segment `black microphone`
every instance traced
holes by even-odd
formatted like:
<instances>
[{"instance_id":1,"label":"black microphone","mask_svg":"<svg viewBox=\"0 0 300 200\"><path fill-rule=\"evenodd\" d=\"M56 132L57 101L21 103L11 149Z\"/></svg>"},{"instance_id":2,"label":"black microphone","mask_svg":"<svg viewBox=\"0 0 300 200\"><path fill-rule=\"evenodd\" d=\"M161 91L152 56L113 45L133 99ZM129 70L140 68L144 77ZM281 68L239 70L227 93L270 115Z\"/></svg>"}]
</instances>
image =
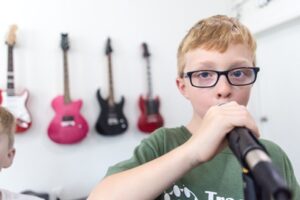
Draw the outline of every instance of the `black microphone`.
<instances>
[{"instance_id":1,"label":"black microphone","mask_svg":"<svg viewBox=\"0 0 300 200\"><path fill-rule=\"evenodd\" d=\"M242 166L248 170L253 178L255 183L261 190L266 192L275 199L286 200L291 199L291 192L286 183L277 169L273 164L265 148L252 133L249 129L241 127L237 127L227 134L228 143L230 148L238 159Z\"/></svg>"}]
</instances>

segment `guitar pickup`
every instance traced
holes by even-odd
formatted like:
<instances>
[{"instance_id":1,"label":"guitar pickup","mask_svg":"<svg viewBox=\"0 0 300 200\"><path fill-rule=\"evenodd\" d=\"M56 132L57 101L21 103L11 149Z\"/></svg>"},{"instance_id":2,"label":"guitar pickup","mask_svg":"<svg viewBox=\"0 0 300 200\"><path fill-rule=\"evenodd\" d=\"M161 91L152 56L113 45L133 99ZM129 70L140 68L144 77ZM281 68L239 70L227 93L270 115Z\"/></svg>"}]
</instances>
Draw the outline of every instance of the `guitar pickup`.
<instances>
[{"instance_id":1,"label":"guitar pickup","mask_svg":"<svg viewBox=\"0 0 300 200\"><path fill-rule=\"evenodd\" d=\"M63 116L63 118L61 122L61 125L62 127L75 126L75 124L74 117L72 116Z\"/></svg>"},{"instance_id":2,"label":"guitar pickup","mask_svg":"<svg viewBox=\"0 0 300 200\"><path fill-rule=\"evenodd\" d=\"M108 124L111 126L120 124L119 123L119 122L118 118L110 117L112 118L108 118Z\"/></svg>"}]
</instances>

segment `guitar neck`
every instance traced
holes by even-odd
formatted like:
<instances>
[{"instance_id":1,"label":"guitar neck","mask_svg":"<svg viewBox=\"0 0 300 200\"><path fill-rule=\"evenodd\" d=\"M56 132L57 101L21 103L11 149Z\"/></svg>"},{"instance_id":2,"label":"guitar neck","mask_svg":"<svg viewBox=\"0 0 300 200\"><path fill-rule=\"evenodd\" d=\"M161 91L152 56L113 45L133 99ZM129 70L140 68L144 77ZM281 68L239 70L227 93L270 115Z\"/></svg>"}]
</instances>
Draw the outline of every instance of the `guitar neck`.
<instances>
[{"instance_id":1,"label":"guitar neck","mask_svg":"<svg viewBox=\"0 0 300 200\"><path fill-rule=\"evenodd\" d=\"M150 61L149 57L144 58L146 59L147 71L147 96L150 100L151 99L153 98L152 87L151 72L150 65Z\"/></svg>"},{"instance_id":2,"label":"guitar neck","mask_svg":"<svg viewBox=\"0 0 300 200\"><path fill-rule=\"evenodd\" d=\"M115 101L114 100L114 93L113 82L112 67L112 63L111 54L109 54L107 55L108 59L108 72L109 88L109 92L108 99L109 105L113 106Z\"/></svg>"},{"instance_id":3,"label":"guitar neck","mask_svg":"<svg viewBox=\"0 0 300 200\"><path fill-rule=\"evenodd\" d=\"M63 76L64 80L64 102L67 104L71 102L70 94L69 83L69 79L68 64L67 51L63 51L63 58L64 74L64 78Z\"/></svg>"},{"instance_id":4,"label":"guitar neck","mask_svg":"<svg viewBox=\"0 0 300 200\"><path fill-rule=\"evenodd\" d=\"M14 77L13 60L13 46L9 45L8 46L8 60L7 77L7 93L9 96L13 96L15 95L14 82Z\"/></svg>"}]
</instances>

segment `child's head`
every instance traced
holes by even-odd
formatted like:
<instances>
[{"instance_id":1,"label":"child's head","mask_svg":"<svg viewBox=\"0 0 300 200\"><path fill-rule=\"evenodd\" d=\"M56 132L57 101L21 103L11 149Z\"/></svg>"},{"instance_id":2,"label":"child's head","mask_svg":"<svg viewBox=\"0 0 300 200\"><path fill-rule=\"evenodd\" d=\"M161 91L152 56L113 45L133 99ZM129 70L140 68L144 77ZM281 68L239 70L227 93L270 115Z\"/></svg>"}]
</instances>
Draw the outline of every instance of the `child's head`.
<instances>
[{"instance_id":1,"label":"child's head","mask_svg":"<svg viewBox=\"0 0 300 200\"><path fill-rule=\"evenodd\" d=\"M241 105L246 106L250 97L252 85L255 81L259 68L255 68L255 59L256 43L254 38L248 29L238 21L236 19L221 15L216 15L200 21L194 26L191 29L184 38L179 47L178 52L178 76L176 80L177 85L181 93L191 102L194 111L195 117L203 117L204 115L211 106L222 104L227 102L234 101Z\"/></svg>"},{"instance_id":2,"label":"child's head","mask_svg":"<svg viewBox=\"0 0 300 200\"><path fill-rule=\"evenodd\" d=\"M249 30L235 18L231 18L223 15L217 15L202 20L195 24L189 31L182 41L179 47L177 55L178 74L179 78L183 76L185 65L185 54L188 52L197 48L202 48L206 50L214 50L218 51L222 53L226 51L229 45L234 44L241 44L246 45L253 54L253 66L255 66L255 60L256 42Z\"/></svg>"},{"instance_id":3,"label":"child's head","mask_svg":"<svg viewBox=\"0 0 300 200\"><path fill-rule=\"evenodd\" d=\"M9 167L12 163L14 156L15 152L14 145L14 138L15 120L13 115L6 109L2 107L0 107L0 169Z\"/></svg>"}]
</instances>

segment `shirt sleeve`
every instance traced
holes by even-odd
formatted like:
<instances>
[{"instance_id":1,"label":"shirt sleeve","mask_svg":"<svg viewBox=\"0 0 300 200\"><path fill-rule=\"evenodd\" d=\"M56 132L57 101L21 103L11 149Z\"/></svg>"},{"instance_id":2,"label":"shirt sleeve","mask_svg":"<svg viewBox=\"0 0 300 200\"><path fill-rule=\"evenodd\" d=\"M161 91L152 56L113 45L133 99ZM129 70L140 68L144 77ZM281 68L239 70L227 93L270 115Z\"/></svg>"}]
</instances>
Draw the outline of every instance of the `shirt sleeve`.
<instances>
[{"instance_id":1,"label":"shirt sleeve","mask_svg":"<svg viewBox=\"0 0 300 200\"><path fill-rule=\"evenodd\" d=\"M295 177L293 168L291 163L288 157L284 154L285 156L283 157L284 161L285 177L288 185L291 189L292 190L293 198L295 200L299 200L300 198L300 187Z\"/></svg>"},{"instance_id":2,"label":"shirt sleeve","mask_svg":"<svg viewBox=\"0 0 300 200\"><path fill-rule=\"evenodd\" d=\"M299 200L300 198L300 187L295 176L293 168L291 163L286 153L277 145L272 142L269 141L265 141L267 145L266 146L272 160L272 161L275 165L275 166L279 167L279 169L287 183L289 188L292 190L293 200Z\"/></svg>"}]
</instances>

